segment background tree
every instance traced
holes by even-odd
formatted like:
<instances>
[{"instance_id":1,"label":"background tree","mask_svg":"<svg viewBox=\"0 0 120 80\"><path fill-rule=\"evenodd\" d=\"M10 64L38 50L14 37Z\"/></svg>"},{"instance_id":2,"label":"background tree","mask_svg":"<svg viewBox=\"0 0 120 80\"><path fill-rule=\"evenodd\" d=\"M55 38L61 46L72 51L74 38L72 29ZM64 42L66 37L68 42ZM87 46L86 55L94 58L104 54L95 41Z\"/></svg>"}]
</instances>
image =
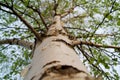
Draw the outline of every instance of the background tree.
<instances>
[{"instance_id":1,"label":"background tree","mask_svg":"<svg viewBox=\"0 0 120 80\"><path fill-rule=\"evenodd\" d=\"M19 74L25 65L28 65L31 61L31 52L33 48L34 38L38 38L40 33L43 36L47 31L49 26L53 23L53 19L54 15L58 14L61 15L61 18L63 22L64 28L69 34L68 36L72 39L76 39L80 42L76 42L75 45L74 50L75 48L77 54L80 55L80 58L87 67L91 74L95 76L98 76L98 74L102 74L104 78L104 80L118 80L120 79L119 75L116 70L116 66L119 66L120 60L119 45L120 37L119 38L120 32L119 34L120 26L120 0L66 0L0 0L0 35L1 33L0 40L0 64L1 62L0 71L0 77L2 80L4 79L8 79L12 80L14 79L18 79L19 75Z\"/></svg>"}]
</instances>

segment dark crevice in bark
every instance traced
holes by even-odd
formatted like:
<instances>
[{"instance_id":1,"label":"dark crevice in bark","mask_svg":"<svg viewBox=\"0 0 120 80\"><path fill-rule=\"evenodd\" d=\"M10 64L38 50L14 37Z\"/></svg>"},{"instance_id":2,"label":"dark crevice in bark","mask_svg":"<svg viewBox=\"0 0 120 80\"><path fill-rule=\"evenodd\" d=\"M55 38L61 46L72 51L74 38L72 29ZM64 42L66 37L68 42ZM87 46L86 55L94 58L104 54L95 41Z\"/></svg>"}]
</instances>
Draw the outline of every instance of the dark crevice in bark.
<instances>
[{"instance_id":1,"label":"dark crevice in bark","mask_svg":"<svg viewBox=\"0 0 120 80\"><path fill-rule=\"evenodd\" d=\"M43 68L47 66L53 64L61 62L59 61L54 61L50 62L44 65Z\"/></svg>"},{"instance_id":2,"label":"dark crevice in bark","mask_svg":"<svg viewBox=\"0 0 120 80\"><path fill-rule=\"evenodd\" d=\"M34 76L30 79L32 80L36 77Z\"/></svg>"},{"instance_id":3,"label":"dark crevice in bark","mask_svg":"<svg viewBox=\"0 0 120 80\"><path fill-rule=\"evenodd\" d=\"M65 75L70 76L72 77L72 75L74 75L78 73L83 73L87 74L83 71L81 71L76 68L72 66L66 65L57 65L59 66L54 66L50 68L48 68L45 72L39 79L39 80L43 80L45 77L50 76L51 76L51 73L57 75L67 76Z\"/></svg>"}]
</instances>

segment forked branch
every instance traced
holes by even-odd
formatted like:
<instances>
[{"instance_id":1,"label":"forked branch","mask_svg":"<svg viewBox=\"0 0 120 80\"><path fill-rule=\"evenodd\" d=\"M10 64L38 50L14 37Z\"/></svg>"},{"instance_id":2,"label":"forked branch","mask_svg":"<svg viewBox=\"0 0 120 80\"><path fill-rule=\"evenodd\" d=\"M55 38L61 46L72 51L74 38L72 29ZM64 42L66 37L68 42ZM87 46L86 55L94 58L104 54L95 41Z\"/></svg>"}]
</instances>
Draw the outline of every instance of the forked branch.
<instances>
[{"instance_id":1,"label":"forked branch","mask_svg":"<svg viewBox=\"0 0 120 80\"><path fill-rule=\"evenodd\" d=\"M31 42L26 41L17 39L18 38L16 38L12 39L0 40L0 45L5 44L15 45L19 45L29 49L32 50L34 46L35 45Z\"/></svg>"},{"instance_id":2,"label":"forked branch","mask_svg":"<svg viewBox=\"0 0 120 80\"><path fill-rule=\"evenodd\" d=\"M36 12L39 16L43 24L48 31L48 27L42 15L40 10L36 8L33 8L33 6L27 5L26 7L31 9Z\"/></svg>"},{"instance_id":3,"label":"forked branch","mask_svg":"<svg viewBox=\"0 0 120 80\"><path fill-rule=\"evenodd\" d=\"M0 2L0 5L6 8L7 8L13 12L13 14L19 18L31 31L36 37L38 40L42 40L40 38L40 34L36 32L38 31L34 30L34 29L22 16L14 10L13 6L11 6L4 4Z\"/></svg>"}]
</instances>

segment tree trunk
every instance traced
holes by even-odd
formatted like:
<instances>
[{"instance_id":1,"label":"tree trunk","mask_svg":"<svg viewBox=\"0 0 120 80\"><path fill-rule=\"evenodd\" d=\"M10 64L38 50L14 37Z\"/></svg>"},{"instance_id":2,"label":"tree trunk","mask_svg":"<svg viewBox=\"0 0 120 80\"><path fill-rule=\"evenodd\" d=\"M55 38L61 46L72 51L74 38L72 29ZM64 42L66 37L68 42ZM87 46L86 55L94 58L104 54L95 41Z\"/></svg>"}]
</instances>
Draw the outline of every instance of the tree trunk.
<instances>
[{"instance_id":1,"label":"tree trunk","mask_svg":"<svg viewBox=\"0 0 120 80\"><path fill-rule=\"evenodd\" d=\"M31 64L26 75L24 79L27 80L95 80L95 78L90 77L88 73L88 72L83 64L80 60L78 55L76 53L73 48L70 44L71 40L68 38L67 34L63 28L61 22L59 14L58 16L55 16L53 23L49 28L48 32L47 33L47 37L43 38L42 41L42 42L38 40L36 43L34 51L34 53ZM99 80L98 78L97 80Z\"/></svg>"}]
</instances>

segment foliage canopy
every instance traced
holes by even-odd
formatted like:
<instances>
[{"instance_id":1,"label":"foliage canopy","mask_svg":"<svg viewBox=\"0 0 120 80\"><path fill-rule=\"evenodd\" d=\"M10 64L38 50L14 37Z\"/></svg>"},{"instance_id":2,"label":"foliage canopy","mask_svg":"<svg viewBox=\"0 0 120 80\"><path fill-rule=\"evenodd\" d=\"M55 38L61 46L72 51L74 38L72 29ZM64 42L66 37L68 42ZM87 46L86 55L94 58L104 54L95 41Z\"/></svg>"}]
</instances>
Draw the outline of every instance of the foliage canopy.
<instances>
[{"instance_id":1,"label":"foliage canopy","mask_svg":"<svg viewBox=\"0 0 120 80\"><path fill-rule=\"evenodd\" d=\"M74 36L78 39L82 41L90 42L94 43L93 45L77 45L75 48L76 52L81 56L82 60L86 66L87 66L90 71L92 75L97 76L102 73L104 80L119 80L120 78L120 74L118 74L116 69L120 64L120 11L120 0L0 0L0 40L10 39L15 38L22 40L24 40L34 42L34 37L36 37L37 36L32 29L33 29L40 33L41 34L45 33L47 30L47 26L49 26L52 22L53 17L55 14L59 14L62 16L62 20L64 25L64 27L70 35ZM29 50L20 46L6 44L4 45L0 45L0 80L6 79L4 80L10 79L8 80L18 79L19 74L23 67L28 64L30 63L31 59L29 55L31 54L31 50ZM96 45L101 44L101 47L96 46L94 45L95 43Z\"/></svg>"}]
</instances>

